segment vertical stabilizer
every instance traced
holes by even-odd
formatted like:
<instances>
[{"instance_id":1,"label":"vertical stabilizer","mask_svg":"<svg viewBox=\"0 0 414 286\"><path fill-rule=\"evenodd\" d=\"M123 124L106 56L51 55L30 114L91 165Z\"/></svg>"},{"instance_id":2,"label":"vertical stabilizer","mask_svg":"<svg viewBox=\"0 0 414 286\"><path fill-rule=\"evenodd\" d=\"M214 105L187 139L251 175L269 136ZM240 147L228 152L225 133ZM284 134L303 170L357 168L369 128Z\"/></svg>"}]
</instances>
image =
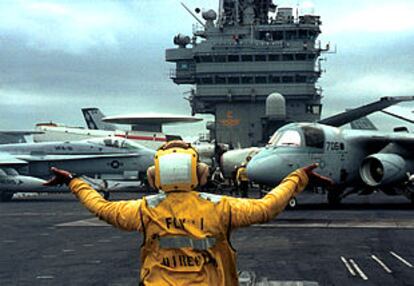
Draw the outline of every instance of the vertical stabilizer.
<instances>
[{"instance_id":1,"label":"vertical stabilizer","mask_svg":"<svg viewBox=\"0 0 414 286\"><path fill-rule=\"evenodd\" d=\"M102 130L115 131L116 129L115 125L101 121L106 116L97 108L83 108L82 111L85 121L87 125L88 129L97 130Z\"/></svg>"}]
</instances>

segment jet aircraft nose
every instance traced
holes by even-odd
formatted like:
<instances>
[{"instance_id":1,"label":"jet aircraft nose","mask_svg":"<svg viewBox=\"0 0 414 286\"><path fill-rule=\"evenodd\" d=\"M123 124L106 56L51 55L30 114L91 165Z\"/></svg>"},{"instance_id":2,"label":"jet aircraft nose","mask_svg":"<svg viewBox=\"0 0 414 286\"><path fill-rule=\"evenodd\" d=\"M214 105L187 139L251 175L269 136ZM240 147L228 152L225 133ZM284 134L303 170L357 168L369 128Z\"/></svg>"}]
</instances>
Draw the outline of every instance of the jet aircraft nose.
<instances>
[{"instance_id":1,"label":"jet aircraft nose","mask_svg":"<svg viewBox=\"0 0 414 286\"><path fill-rule=\"evenodd\" d=\"M247 172L249 179L257 183L262 184L273 186L279 183L286 176L286 172L283 159L279 155L273 154L261 154L259 153L248 163L247 168Z\"/></svg>"}]
</instances>

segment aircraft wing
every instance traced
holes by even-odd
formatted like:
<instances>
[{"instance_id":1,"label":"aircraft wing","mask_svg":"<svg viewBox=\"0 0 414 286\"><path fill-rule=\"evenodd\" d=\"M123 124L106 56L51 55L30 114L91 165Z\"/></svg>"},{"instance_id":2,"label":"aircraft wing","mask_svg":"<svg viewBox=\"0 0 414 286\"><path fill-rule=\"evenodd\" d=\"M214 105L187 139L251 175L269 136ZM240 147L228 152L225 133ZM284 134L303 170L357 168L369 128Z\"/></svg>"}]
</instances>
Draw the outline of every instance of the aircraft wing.
<instances>
[{"instance_id":1,"label":"aircraft wing","mask_svg":"<svg viewBox=\"0 0 414 286\"><path fill-rule=\"evenodd\" d=\"M370 114L384 109L388 107L399 103L405 101L410 101L414 100L414 96L401 96L397 97L383 97L378 101L338 114L318 121L319 123L336 127L339 127Z\"/></svg>"},{"instance_id":2,"label":"aircraft wing","mask_svg":"<svg viewBox=\"0 0 414 286\"><path fill-rule=\"evenodd\" d=\"M126 154L116 154L94 155L47 155L43 156L29 155L17 155L17 156L6 154L0 154L0 167L12 167L24 165L27 165L31 162L47 162L51 163L56 162L68 162L72 161L75 162L79 162L96 159L96 160L103 159L101 160L110 159L138 158L140 155L133 153Z\"/></svg>"},{"instance_id":3,"label":"aircraft wing","mask_svg":"<svg viewBox=\"0 0 414 286\"><path fill-rule=\"evenodd\" d=\"M346 140L350 142L358 144L362 146L373 146L379 148L384 147L390 143L394 143L405 146L409 145L414 147L414 134L406 133L397 133L399 132L392 133L388 133L360 131L354 131L356 132L351 132L345 136Z\"/></svg>"},{"instance_id":4,"label":"aircraft wing","mask_svg":"<svg viewBox=\"0 0 414 286\"><path fill-rule=\"evenodd\" d=\"M396 108L388 108L384 110L380 111L383 112L383 113L410 123L414 123L414 117L412 113L407 113L405 109L404 111L402 108L398 108L398 106L394 107Z\"/></svg>"},{"instance_id":5,"label":"aircraft wing","mask_svg":"<svg viewBox=\"0 0 414 286\"><path fill-rule=\"evenodd\" d=\"M20 156L17 158L28 162L27 163L28 175L40 178L47 178L51 176L50 169L52 167L67 170L73 173L93 177L104 175L121 175L127 172L133 172L137 173L146 171L148 163L144 167L143 163L150 161L146 158L134 153L128 154L91 155L76 155L72 156L64 155L50 155L42 156L34 155Z\"/></svg>"},{"instance_id":6,"label":"aircraft wing","mask_svg":"<svg viewBox=\"0 0 414 286\"><path fill-rule=\"evenodd\" d=\"M0 154L0 167L11 167L21 165L27 165L27 161L19 159L13 156L6 154Z\"/></svg>"},{"instance_id":7,"label":"aircraft wing","mask_svg":"<svg viewBox=\"0 0 414 286\"><path fill-rule=\"evenodd\" d=\"M47 155L41 156L31 155L27 155L19 156L18 158L23 160L26 162L43 162L66 161L80 161L96 159L112 159L131 158L135 158L142 155L140 155L135 153L129 153L125 154L114 154L92 155Z\"/></svg>"}]
</instances>

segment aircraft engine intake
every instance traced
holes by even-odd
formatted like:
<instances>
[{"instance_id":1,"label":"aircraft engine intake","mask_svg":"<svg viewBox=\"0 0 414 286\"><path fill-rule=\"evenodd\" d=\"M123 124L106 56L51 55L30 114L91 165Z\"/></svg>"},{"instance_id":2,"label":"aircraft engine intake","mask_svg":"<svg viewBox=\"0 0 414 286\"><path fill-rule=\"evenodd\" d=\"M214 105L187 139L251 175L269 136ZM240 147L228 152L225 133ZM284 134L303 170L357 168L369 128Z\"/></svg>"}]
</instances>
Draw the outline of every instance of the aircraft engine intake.
<instances>
[{"instance_id":1,"label":"aircraft engine intake","mask_svg":"<svg viewBox=\"0 0 414 286\"><path fill-rule=\"evenodd\" d=\"M394 154L386 154L379 153L377 154L371 155L365 158L361 164L359 172L362 179L364 183L370 186L374 187L383 186L395 183L403 182L407 177L406 173L411 162L407 162L405 159L398 155Z\"/></svg>"}]
</instances>

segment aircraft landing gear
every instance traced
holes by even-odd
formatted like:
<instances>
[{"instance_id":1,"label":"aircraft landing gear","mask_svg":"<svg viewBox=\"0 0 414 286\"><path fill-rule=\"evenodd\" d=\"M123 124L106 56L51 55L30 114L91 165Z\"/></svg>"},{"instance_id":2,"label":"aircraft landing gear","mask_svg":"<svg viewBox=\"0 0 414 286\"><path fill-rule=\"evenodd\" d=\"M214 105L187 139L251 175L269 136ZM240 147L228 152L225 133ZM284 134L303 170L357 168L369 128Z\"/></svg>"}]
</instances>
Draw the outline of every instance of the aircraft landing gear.
<instances>
[{"instance_id":1,"label":"aircraft landing gear","mask_svg":"<svg viewBox=\"0 0 414 286\"><path fill-rule=\"evenodd\" d=\"M288 209L293 209L297 208L297 199L293 197L294 198L291 198L288 204Z\"/></svg>"},{"instance_id":2,"label":"aircraft landing gear","mask_svg":"<svg viewBox=\"0 0 414 286\"><path fill-rule=\"evenodd\" d=\"M6 202L11 201L12 197L13 197L14 193L6 192L1 192L0 195L0 202Z\"/></svg>"},{"instance_id":3,"label":"aircraft landing gear","mask_svg":"<svg viewBox=\"0 0 414 286\"><path fill-rule=\"evenodd\" d=\"M410 201L412 206L414 206L414 193L411 193L410 196Z\"/></svg>"},{"instance_id":4,"label":"aircraft landing gear","mask_svg":"<svg viewBox=\"0 0 414 286\"><path fill-rule=\"evenodd\" d=\"M328 204L331 206L336 206L340 205L342 199L341 192L341 191L334 189L330 189L329 191L328 189L327 196Z\"/></svg>"}]
</instances>

